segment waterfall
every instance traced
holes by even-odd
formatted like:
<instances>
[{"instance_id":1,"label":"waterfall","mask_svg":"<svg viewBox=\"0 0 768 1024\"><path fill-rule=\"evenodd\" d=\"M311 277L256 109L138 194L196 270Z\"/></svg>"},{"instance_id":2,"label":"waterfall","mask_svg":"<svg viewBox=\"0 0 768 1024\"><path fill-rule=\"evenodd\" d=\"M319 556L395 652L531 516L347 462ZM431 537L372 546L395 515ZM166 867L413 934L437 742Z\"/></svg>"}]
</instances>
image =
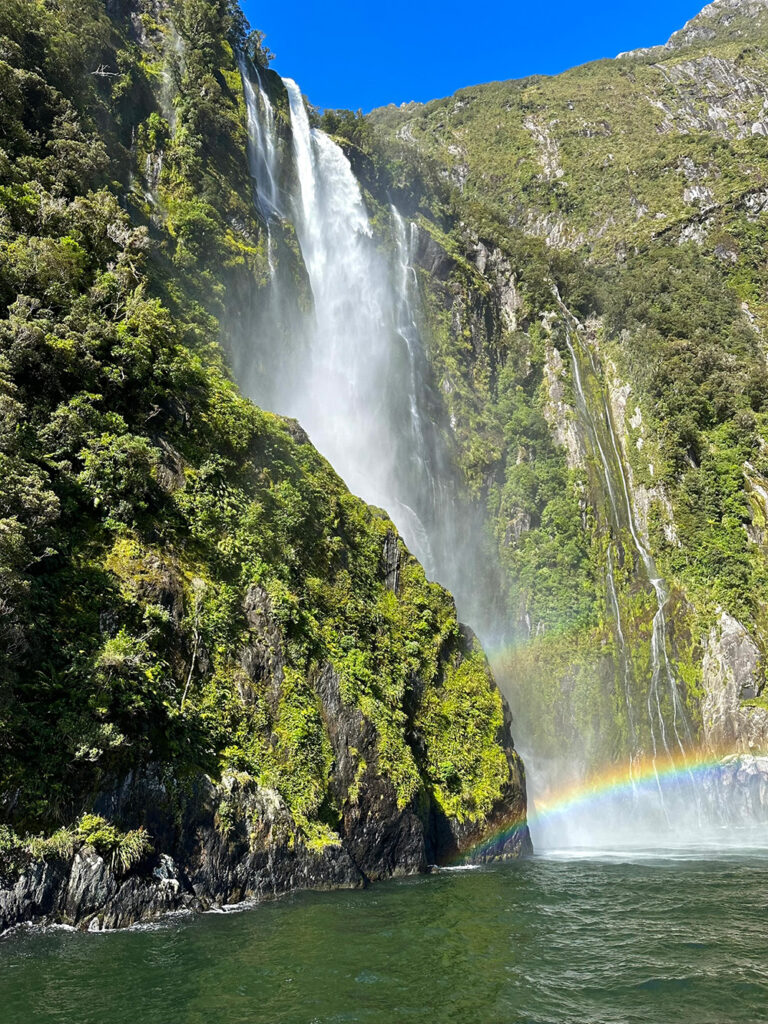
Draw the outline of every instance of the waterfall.
<instances>
[{"instance_id":1,"label":"waterfall","mask_svg":"<svg viewBox=\"0 0 768 1024\"><path fill-rule=\"evenodd\" d=\"M261 74L257 66L253 64L258 86L258 100L245 58L241 54L238 61L242 81L247 112L249 172L254 183L254 199L267 225L268 237L271 237L270 223L273 218L283 216L278 183L278 168L274 110L262 83Z\"/></svg>"},{"instance_id":2,"label":"waterfall","mask_svg":"<svg viewBox=\"0 0 768 1024\"><path fill-rule=\"evenodd\" d=\"M407 370L404 375L407 387L410 435L409 460L414 478L423 481L424 504L434 520L435 511L440 507L441 493L450 504L450 498L444 493L439 474L439 457L435 449L425 411L422 407L424 395L428 387L426 360L416 313L419 301L414 255L415 224L408 224L393 204L390 209L394 229L395 257L395 291L397 302L395 313L396 334L403 344ZM425 534L421 546L426 567L430 570L436 570L432 540Z\"/></svg>"},{"instance_id":3,"label":"waterfall","mask_svg":"<svg viewBox=\"0 0 768 1024\"><path fill-rule=\"evenodd\" d=\"M651 626L651 674L646 701L653 765L662 753L667 758L678 757L686 769L692 749L692 737L678 683L669 657L667 615L669 589L638 529L628 480L607 396L598 382L597 411L590 406L574 341L580 345L581 327L557 295L565 320L565 338L572 364L577 408L599 460L602 475L609 501L612 539L608 549L607 583L609 603L615 620L631 743L633 747L639 742L631 702L632 669L624 633L614 575L613 553L620 541L622 528L626 529L654 595L656 607ZM671 793L656 774L656 784L661 814L669 827L699 827L719 820L709 796L688 769L688 784L679 785ZM662 687L666 690L671 712L671 723L667 722L662 705ZM597 382L598 372L592 352L586 349L590 371ZM630 776L633 757L641 751L630 750Z\"/></svg>"},{"instance_id":4,"label":"waterfall","mask_svg":"<svg viewBox=\"0 0 768 1024\"><path fill-rule=\"evenodd\" d=\"M407 544L430 575L454 592L461 616L471 622L485 642L498 641L502 634L500 608L503 593L496 559L486 549L483 510L461 497L440 398L432 384L419 315L420 296L415 261L417 229L392 205L374 232L358 181L343 150L321 130L312 127L298 84L283 78L291 127L290 142L281 137L276 114L265 89L266 72L251 78L244 60L240 63L248 115L249 159L255 202L266 227L270 275L269 296L261 298L250 339L232 354L237 376L245 390L263 406L298 419L353 492L388 511ZM298 242L311 300L309 309L298 311L295 301L297 268L285 270L282 265L293 257L292 236Z\"/></svg>"},{"instance_id":5,"label":"waterfall","mask_svg":"<svg viewBox=\"0 0 768 1024\"><path fill-rule=\"evenodd\" d=\"M420 408L421 341L412 307L407 228L397 212L391 210L395 267L377 245L358 182L342 149L322 131L312 128L300 90L292 79L284 79L291 121L291 147L281 147L277 137L275 113L257 70L258 90L240 62L248 116L249 158L256 203L266 226L271 285L268 305L274 310L266 323L263 316L250 358L262 359L265 337L278 352L290 331L294 354L285 347L278 364L272 365L270 386L255 380L250 390L277 411L297 418L352 490L370 503L387 508L414 553L433 571L430 519L434 505L434 482L427 471L425 412ZM290 324L275 312L286 309L295 282L278 274L274 234L276 221L289 222L295 231L311 294L312 308ZM281 181L295 181L291 195L281 195ZM240 378L250 379L242 354Z\"/></svg>"},{"instance_id":6,"label":"waterfall","mask_svg":"<svg viewBox=\"0 0 768 1024\"><path fill-rule=\"evenodd\" d=\"M621 669L621 673L629 730L629 736L631 752L630 757L630 778L632 778L633 755L637 748L637 731L635 725L632 698L632 668L628 649L624 633L621 611L615 582L614 569L614 560L615 542L608 545L607 556L607 576L608 595L612 613L615 619Z\"/></svg>"},{"instance_id":7,"label":"waterfall","mask_svg":"<svg viewBox=\"0 0 768 1024\"><path fill-rule=\"evenodd\" d=\"M384 505L393 495L393 440L386 388L390 375L390 349L392 297L389 293L385 261L379 257L358 183L342 150L324 133L311 129L304 103L295 81L285 79L291 114L294 155L300 189L292 202L295 225L314 300L314 321L305 376L296 393L296 405L291 411L301 420L318 448L325 454L355 492L374 504Z\"/></svg>"},{"instance_id":8,"label":"waterfall","mask_svg":"<svg viewBox=\"0 0 768 1024\"><path fill-rule=\"evenodd\" d=\"M396 265L398 276L396 291L398 302L396 313L396 325L398 334L405 344L408 358L409 382L409 405L412 437L415 448L422 460L425 443L424 425L419 399L422 386L420 363L421 350L419 329L416 320L414 303L411 294L415 274L412 249L413 225L407 226L396 207L392 206L391 211L394 227L394 235L396 250Z\"/></svg>"}]
</instances>

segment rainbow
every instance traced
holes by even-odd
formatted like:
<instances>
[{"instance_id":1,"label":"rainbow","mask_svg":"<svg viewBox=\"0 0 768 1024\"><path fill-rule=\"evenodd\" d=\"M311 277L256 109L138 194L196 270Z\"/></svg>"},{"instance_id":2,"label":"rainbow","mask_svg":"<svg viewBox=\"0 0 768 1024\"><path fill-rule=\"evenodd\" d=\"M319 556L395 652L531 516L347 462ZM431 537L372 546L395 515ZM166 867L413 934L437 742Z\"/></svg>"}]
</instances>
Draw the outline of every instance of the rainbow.
<instances>
[{"instance_id":1,"label":"rainbow","mask_svg":"<svg viewBox=\"0 0 768 1024\"><path fill-rule=\"evenodd\" d=\"M716 755L709 751L689 754L685 759L681 757L636 758L631 764L620 767L613 765L582 780L538 798L532 811L516 819L508 820L503 827L488 835L464 852L463 857L470 860L491 857L527 825L547 822L594 805L611 801L623 796L628 797L651 794L655 790L659 792L664 784L692 784L709 776L721 769L728 759L738 757L733 751Z\"/></svg>"}]
</instances>

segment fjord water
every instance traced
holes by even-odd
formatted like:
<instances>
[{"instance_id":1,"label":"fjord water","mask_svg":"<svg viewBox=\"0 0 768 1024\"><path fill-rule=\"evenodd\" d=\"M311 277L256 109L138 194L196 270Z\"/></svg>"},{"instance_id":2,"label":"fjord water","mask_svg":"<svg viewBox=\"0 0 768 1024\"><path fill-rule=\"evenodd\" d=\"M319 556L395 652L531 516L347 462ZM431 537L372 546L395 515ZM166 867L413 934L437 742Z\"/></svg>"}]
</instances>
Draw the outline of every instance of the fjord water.
<instances>
[{"instance_id":1,"label":"fjord water","mask_svg":"<svg viewBox=\"0 0 768 1024\"><path fill-rule=\"evenodd\" d=\"M4 1024L85 1024L133 1020L148 1024L399 1024L410 1020L440 1024L709 1024L757 1024L768 1019L768 970L764 955L765 920L768 909L768 862L763 854L734 850L713 855L684 851L598 858L549 858L496 867L453 871L381 884L365 891L297 895L240 913L212 914L116 934L22 933L0 942L0 1018Z\"/></svg>"}]
</instances>

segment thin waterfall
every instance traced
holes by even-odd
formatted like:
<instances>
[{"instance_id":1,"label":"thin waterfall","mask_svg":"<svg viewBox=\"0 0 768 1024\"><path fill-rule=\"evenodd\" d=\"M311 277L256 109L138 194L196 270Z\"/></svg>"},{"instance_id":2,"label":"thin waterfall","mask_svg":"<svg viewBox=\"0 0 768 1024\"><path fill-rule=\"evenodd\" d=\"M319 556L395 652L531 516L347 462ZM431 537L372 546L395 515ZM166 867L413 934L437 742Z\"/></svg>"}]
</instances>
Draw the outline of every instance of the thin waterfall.
<instances>
[{"instance_id":1,"label":"thin waterfall","mask_svg":"<svg viewBox=\"0 0 768 1024\"><path fill-rule=\"evenodd\" d=\"M637 750L638 738L634 718L632 698L632 667L623 627L622 617L614 575L614 559L615 543L611 542L608 546L607 553L607 573L608 595L612 613L615 619L622 679L629 731L630 751L630 779L633 780L633 757Z\"/></svg>"},{"instance_id":2,"label":"thin waterfall","mask_svg":"<svg viewBox=\"0 0 768 1024\"><path fill-rule=\"evenodd\" d=\"M396 289L397 300L396 325L398 334L405 343L408 359L409 381L409 406L413 441L417 451L422 457L425 442L422 412L420 407L419 394L421 386L419 360L421 350L419 329L416 320L413 302L411 298L412 284L415 277L412 250L413 225L407 225L397 209L391 205L390 210L393 218L397 276Z\"/></svg>"},{"instance_id":3,"label":"thin waterfall","mask_svg":"<svg viewBox=\"0 0 768 1024\"><path fill-rule=\"evenodd\" d=\"M396 305L395 326L397 335L403 343L407 366L406 374L410 433L409 460L415 477L424 482L424 505L434 520L434 514L440 503L439 459L429 438L430 429L423 406L423 397L427 388L427 370L420 329L417 320L418 288L414 259L415 224L407 223L393 204L389 209L392 217L395 258L394 264ZM421 543L426 568L432 572L436 571L433 543L426 534Z\"/></svg>"},{"instance_id":4,"label":"thin waterfall","mask_svg":"<svg viewBox=\"0 0 768 1024\"><path fill-rule=\"evenodd\" d=\"M247 112L249 172L254 183L254 200L262 215L270 236L270 222L274 217L283 217L278 181L279 173L278 168L274 110L262 83L261 74L257 66L253 65L258 87L258 99L245 57L240 55L238 63L242 81Z\"/></svg>"},{"instance_id":5,"label":"thin waterfall","mask_svg":"<svg viewBox=\"0 0 768 1024\"><path fill-rule=\"evenodd\" d=\"M654 559L640 535L637 525L628 481L607 398L600 388L602 425L607 433L610 449L606 449L600 437L601 431L587 400L578 359L573 342L573 331L579 339L580 325L557 296L565 321L566 342L572 362L578 410L585 422L599 458L612 512L612 528L618 538L624 521L654 593L656 605L651 631L651 678L647 698L647 707L654 767L660 752L656 729L657 725L663 751L668 758L674 755L670 743L675 747L684 765L688 764L689 751L681 735L682 727L689 749L693 743L677 681L669 658L666 611L669 595L667 584L658 571ZM608 582L609 594L615 615L626 688L629 682L626 650L613 572L612 554L609 548ZM688 774L690 792L693 796L697 825L703 825L701 788L689 769ZM666 687L672 715L671 732L669 737L661 697L661 685ZM656 782L662 811L666 820L670 821L663 788L657 773ZM592 373L597 379L597 372L592 353L587 351ZM616 475L622 500L619 506L614 484ZM627 692L628 713L631 717L631 706ZM634 733L634 725L630 716L630 729Z\"/></svg>"}]
</instances>

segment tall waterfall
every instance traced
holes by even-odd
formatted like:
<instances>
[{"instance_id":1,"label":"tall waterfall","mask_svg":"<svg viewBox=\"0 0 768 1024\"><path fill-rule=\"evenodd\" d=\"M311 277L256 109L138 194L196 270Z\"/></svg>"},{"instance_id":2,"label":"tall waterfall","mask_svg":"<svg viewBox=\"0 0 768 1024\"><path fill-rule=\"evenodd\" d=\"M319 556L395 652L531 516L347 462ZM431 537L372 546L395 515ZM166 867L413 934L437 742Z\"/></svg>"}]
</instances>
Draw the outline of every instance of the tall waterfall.
<instances>
[{"instance_id":1,"label":"tall waterfall","mask_svg":"<svg viewBox=\"0 0 768 1024\"><path fill-rule=\"evenodd\" d=\"M301 94L295 81L284 79L290 105L294 154L300 191L293 201L294 222L311 286L314 303L314 321L310 326L309 354L291 412L300 419L315 443L344 477L350 488L368 501L388 509L421 559L430 559L428 533L415 506L430 507L429 482L420 494L411 493L404 470L420 399L413 373L403 374L397 341L402 337L397 313L408 300L398 289L388 262L377 248L359 185L344 151L321 131L311 129Z\"/></svg>"},{"instance_id":2,"label":"tall waterfall","mask_svg":"<svg viewBox=\"0 0 768 1024\"><path fill-rule=\"evenodd\" d=\"M499 638L501 592L493 559L488 559L481 511L460 496L440 401L432 386L419 313L419 291L415 263L416 228L391 205L374 232L358 181L343 150L321 130L312 127L298 85L284 78L291 131L282 131L262 75L255 73L256 88L244 62L241 66L248 114L249 154L256 204L266 224L271 287L267 301L255 316L251 347L234 354L237 376L258 402L299 420L354 493L387 511L429 575L454 592L460 613L488 643ZM295 231L311 296L310 308L297 317L294 299L295 276L280 269L286 248L275 241L282 231Z\"/></svg>"},{"instance_id":3,"label":"tall waterfall","mask_svg":"<svg viewBox=\"0 0 768 1024\"><path fill-rule=\"evenodd\" d=\"M322 131L312 128L299 88L291 79L283 80L289 103L291 137L280 137L275 111L258 70L251 73L242 59L241 71L248 114L249 160L256 202L266 227L271 290L254 326L252 348L234 354L238 376L256 399L279 412L298 419L353 492L390 513L409 545L431 574L436 572L432 542L437 486L428 449L436 431L423 407L426 366L413 305L416 295L408 227L394 207L390 212L392 237L388 252L381 251L371 225L358 182L342 149ZM280 246L274 242L282 227L295 231L311 296L311 307L298 317L293 304L294 276L280 272Z\"/></svg>"}]
</instances>

